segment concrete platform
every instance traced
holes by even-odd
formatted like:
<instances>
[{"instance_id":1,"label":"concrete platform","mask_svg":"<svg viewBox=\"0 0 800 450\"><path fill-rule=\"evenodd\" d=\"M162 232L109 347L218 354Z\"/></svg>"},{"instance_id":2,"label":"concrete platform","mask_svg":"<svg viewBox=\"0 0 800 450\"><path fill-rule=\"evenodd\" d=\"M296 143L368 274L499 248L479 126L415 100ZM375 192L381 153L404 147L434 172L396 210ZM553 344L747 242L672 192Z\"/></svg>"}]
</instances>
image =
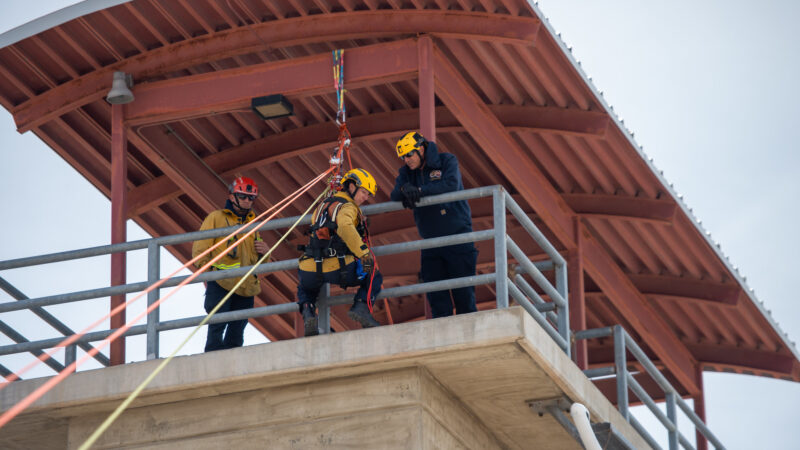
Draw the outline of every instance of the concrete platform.
<instances>
[{"instance_id":1,"label":"concrete platform","mask_svg":"<svg viewBox=\"0 0 800 450\"><path fill-rule=\"evenodd\" d=\"M650 448L609 402L520 307L272 343L207 354L177 357L102 437L94 448L262 448L421 449L448 448L578 449L582 448L549 414L540 417L529 409L525 401L566 396L587 406L594 422L609 422L636 449ZM158 360L75 373L0 431L0 448L76 448L119 403L157 366ZM0 409L5 410L43 383L43 379L21 381L0 392Z\"/></svg>"}]
</instances>

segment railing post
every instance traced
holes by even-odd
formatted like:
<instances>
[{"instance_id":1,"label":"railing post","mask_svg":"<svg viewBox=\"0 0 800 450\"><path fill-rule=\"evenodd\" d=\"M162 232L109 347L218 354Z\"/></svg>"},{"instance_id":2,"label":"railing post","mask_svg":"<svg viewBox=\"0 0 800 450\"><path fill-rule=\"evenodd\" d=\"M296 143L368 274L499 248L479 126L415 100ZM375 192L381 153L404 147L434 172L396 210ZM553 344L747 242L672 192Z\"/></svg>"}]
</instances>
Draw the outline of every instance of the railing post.
<instances>
[{"instance_id":1,"label":"railing post","mask_svg":"<svg viewBox=\"0 0 800 450\"><path fill-rule=\"evenodd\" d=\"M616 369L617 391L617 403L618 409L626 421L630 421L630 416L628 408L628 393L626 352L625 335L625 330L619 325L613 326L614 348L614 356Z\"/></svg>"},{"instance_id":2,"label":"railing post","mask_svg":"<svg viewBox=\"0 0 800 450\"><path fill-rule=\"evenodd\" d=\"M670 391L665 394L667 418L674 424L674 430L668 430L668 440L669 450L678 450L678 428L675 393Z\"/></svg>"},{"instance_id":3,"label":"railing post","mask_svg":"<svg viewBox=\"0 0 800 450\"><path fill-rule=\"evenodd\" d=\"M555 265L555 280L557 292L561 295L564 300L564 306L557 309L558 321L557 325L559 333L565 340L566 342L570 343L569 301L568 292L568 278L567 265L556 262ZM566 351L567 356L571 357L571 349L572 345L568 344Z\"/></svg>"},{"instance_id":4,"label":"railing post","mask_svg":"<svg viewBox=\"0 0 800 450\"><path fill-rule=\"evenodd\" d=\"M321 297L318 302L319 315L318 326L321 334L330 334L330 313L331 309L330 300L330 283L325 283L322 288Z\"/></svg>"},{"instance_id":5,"label":"railing post","mask_svg":"<svg viewBox=\"0 0 800 450\"><path fill-rule=\"evenodd\" d=\"M159 333L157 328L160 318L160 308L156 308L147 315L147 337L146 352L148 360L159 358ZM160 277L160 246L154 241L148 242L148 285L152 285L159 281ZM159 299L160 293L160 289L154 289L148 293L147 301L148 307L155 303Z\"/></svg>"},{"instance_id":6,"label":"railing post","mask_svg":"<svg viewBox=\"0 0 800 450\"><path fill-rule=\"evenodd\" d=\"M74 343L73 345L69 345L65 347L65 352L64 365L65 367L70 365L76 361L77 347Z\"/></svg>"},{"instance_id":7,"label":"railing post","mask_svg":"<svg viewBox=\"0 0 800 450\"><path fill-rule=\"evenodd\" d=\"M506 236L506 214L505 195L503 189L498 187L493 193L493 220L495 235L494 239L496 287L497 305L497 309L507 308L509 304L508 295L508 278Z\"/></svg>"}]
</instances>

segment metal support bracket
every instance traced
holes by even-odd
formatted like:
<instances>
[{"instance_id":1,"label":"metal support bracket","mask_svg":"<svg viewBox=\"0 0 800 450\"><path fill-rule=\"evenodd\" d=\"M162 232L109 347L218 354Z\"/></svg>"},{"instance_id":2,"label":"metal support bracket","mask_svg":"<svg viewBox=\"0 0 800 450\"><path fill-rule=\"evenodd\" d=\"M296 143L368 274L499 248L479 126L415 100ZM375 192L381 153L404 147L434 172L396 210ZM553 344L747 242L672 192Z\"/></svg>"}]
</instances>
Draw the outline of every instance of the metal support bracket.
<instances>
[{"instance_id":1,"label":"metal support bracket","mask_svg":"<svg viewBox=\"0 0 800 450\"><path fill-rule=\"evenodd\" d=\"M572 403L565 395L553 398L537 400L530 400L526 401L530 409L541 417L546 413L552 415L555 420L564 428L567 433L575 439L578 444L585 448L580 437L577 429L573 423L564 412L570 409ZM633 447L608 423L594 423L591 428L603 449L608 450L633 450Z\"/></svg>"},{"instance_id":2,"label":"metal support bracket","mask_svg":"<svg viewBox=\"0 0 800 450\"><path fill-rule=\"evenodd\" d=\"M526 402L531 409L541 417L546 413L550 413L554 409L561 411L568 411L572 403L566 396L562 396L552 398L537 400L528 400Z\"/></svg>"},{"instance_id":3,"label":"metal support bracket","mask_svg":"<svg viewBox=\"0 0 800 450\"><path fill-rule=\"evenodd\" d=\"M537 400L530 400L526 401L530 409L541 417L545 414L550 414L563 427L565 431L583 447L577 428L563 412L568 411L572 402L564 396L559 397Z\"/></svg>"}]
</instances>

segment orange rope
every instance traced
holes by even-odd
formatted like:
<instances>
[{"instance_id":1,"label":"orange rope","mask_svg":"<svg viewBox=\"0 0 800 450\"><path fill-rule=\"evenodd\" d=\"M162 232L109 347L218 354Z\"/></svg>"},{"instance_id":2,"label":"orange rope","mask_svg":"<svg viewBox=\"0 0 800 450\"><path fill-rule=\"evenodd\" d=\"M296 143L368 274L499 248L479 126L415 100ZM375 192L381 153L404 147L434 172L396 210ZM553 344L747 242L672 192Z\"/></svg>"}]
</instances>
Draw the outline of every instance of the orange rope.
<instances>
[{"instance_id":1,"label":"orange rope","mask_svg":"<svg viewBox=\"0 0 800 450\"><path fill-rule=\"evenodd\" d=\"M79 360L74 362L11 408L0 417L0 427L3 426L70 374L81 364L95 355L131 327L135 323L148 314L181 288L196 278L226 254L222 253L214 258L180 284L168 294L155 302L142 313L102 341L101 345L92 349ZM91 329L101 322L117 313L150 291L158 287L174 275L211 251L244 228L252 225L254 221L268 213L279 205L284 204L260 224L265 224L292 202L298 198L312 187L318 181L325 177L333 168L329 168L310 182L268 210L261 214L255 219L239 228L217 244L191 260L171 274L146 289L129 301L119 306L88 328L66 339L48 354L44 354L37 359L42 360L50 356L60 347L70 345ZM254 226L250 231L236 241L230 248L234 248L257 230L258 226ZM11 382L4 382L0 389L4 388ZM28 370L32 365L23 369Z\"/></svg>"},{"instance_id":2,"label":"orange rope","mask_svg":"<svg viewBox=\"0 0 800 450\"><path fill-rule=\"evenodd\" d=\"M208 249L186 263L161 280L150 286L133 298L111 310L108 314L93 323L80 332L68 337L52 349L40 355L37 359L9 377L7 382L0 383L0 390L4 389L9 383L17 380L26 372L45 360L50 357L62 347L65 347L75 342L87 332L93 329L107 319L117 314L128 306L133 303L146 294L159 287L172 277L195 262L214 250L243 229L251 225L265 215L285 202L299 191L316 183L325 174L322 174L284 199L274 205L269 209L255 218L247 224L245 224Z\"/></svg>"}]
</instances>

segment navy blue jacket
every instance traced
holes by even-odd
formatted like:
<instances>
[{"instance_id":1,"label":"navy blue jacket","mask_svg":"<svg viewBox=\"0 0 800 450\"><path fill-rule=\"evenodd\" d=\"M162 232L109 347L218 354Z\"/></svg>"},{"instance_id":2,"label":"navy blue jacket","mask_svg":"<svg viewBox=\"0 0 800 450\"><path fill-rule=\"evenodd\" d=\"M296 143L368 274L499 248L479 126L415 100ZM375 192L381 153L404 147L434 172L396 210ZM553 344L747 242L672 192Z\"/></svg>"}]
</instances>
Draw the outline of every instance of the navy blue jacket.
<instances>
[{"instance_id":1,"label":"navy blue jacket","mask_svg":"<svg viewBox=\"0 0 800 450\"><path fill-rule=\"evenodd\" d=\"M462 190L464 190L456 156L448 153L439 153L436 143L428 141L425 153L425 164L419 169L411 170L405 165L400 168L395 186L390 196L392 201L400 201L404 198L400 188L408 182L413 185L421 188L421 196L427 196ZM429 238L462 233L472 231L471 212L468 201L463 200L422 207L417 207L413 209L414 218L420 235L424 238Z\"/></svg>"}]
</instances>

